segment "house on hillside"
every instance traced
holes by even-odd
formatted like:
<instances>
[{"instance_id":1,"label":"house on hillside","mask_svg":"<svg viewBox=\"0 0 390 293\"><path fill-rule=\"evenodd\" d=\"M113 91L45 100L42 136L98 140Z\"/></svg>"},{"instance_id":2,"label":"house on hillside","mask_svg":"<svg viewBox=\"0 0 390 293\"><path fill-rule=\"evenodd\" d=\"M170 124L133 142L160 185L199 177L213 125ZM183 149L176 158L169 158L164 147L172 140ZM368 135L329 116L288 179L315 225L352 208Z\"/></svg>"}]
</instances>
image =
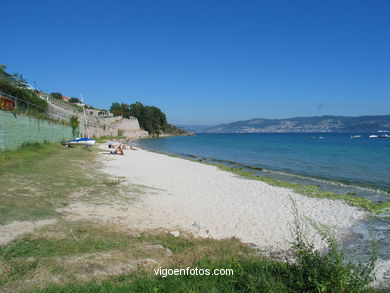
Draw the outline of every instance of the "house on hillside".
<instances>
[{"instance_id":1,"label":"house on hillside","mask_svg":"<svg viewBox=\"0 0 390 293\"><path fill-rule=\"evenodd\" d=\"M37 91L37 95L41 98L47 101L48 101L48 99L50 95L41 91Z\"/></svg>"}]
</instances>

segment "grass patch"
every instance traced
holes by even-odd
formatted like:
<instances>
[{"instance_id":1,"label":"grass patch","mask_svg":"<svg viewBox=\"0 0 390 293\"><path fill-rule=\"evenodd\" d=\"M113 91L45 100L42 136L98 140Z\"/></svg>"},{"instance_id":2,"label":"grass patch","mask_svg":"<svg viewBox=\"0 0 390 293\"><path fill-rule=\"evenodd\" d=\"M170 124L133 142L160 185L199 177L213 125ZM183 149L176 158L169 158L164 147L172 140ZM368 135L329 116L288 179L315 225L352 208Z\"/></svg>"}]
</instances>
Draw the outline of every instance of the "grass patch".
<instances>
[{"instance_id":1,"label":"grass patch","mask_svg":"<svg viewBox=\"0 0 390 293\"><path fill-rule=\"evenodd\" d=\"M287 287L282 277L288 273L288 268L286 264L269 261L263 261L245 258L235 262L229 261L211 261L205 260L201 262L194 264L194 267L212 269L233 269L235 273L233 276L170 276L165 278L157 277L152 274L146 272L113 278L102 282L90 282L85 284L75 283L59 286L54 285L44 289L38 289L33 292L294 292Z\"/></svg>"},{"instance_id":2,"label":"grass patch","mask_svg":"<svg viewBox=\"0 0 390 293\"><path fill-rule=\"evenodd\" d=\"M18 291L31 288L32 284L47 286L56 278L61 285L78 282L80 286L87 280L103 280L124 272L135 263L134 271L143 271L143 265L138 264L139 260L153 260L152 264L167 267L174 265L179 266L189 266L206 258L211 261L216 260L228 260L240 258L244 255L252 256L256 253L246 245L234 238L225 240L201 239L195 238L189 235L183 235L177 238L166 232L156 231L148 233L130 233L114 225L101 225L86 221L62 222L53 225L43 227L34 232L19 238L7 245L0 247L0 286ZM160 245L171 250L173 255L169 255L164 249L154 248L153 245ZM143 272L150 275L152 271L151 266Z\"/></svg>"},{"instance_id":3,"label":"grass patch","mask_svg":"<svg viewBox=\"0 0 390 293\"><path fill-rule=\"evenodd\" d=\"M302 246L297 249L298 258L297 263L286 263L245 255L230 259L204 257L199 261L190 264L192 269L199 269L208 270L209 275L198 276L192 275L184 275L156 276L154 272L142 271L127 275L112 277L106 280L85 282L74 282L63 285L52 285L43 289L36 289L32 292L54 292L110 292L276 292L338 292L374 292L376 291L367 287L370 277L366 278L352 270L350 266L339 262L340 254L331 252L323 255L306 246ZM223 276L214 274L215 269L233 270L233 275ZM175 265L170 268L185 268L185 266ZM226 245L221 241L220 246Z\"/></svg>"},{"instance_id":4,"label":"grass patch","mask_svg":"<svg viewBox=\"0 0 390 293\"><path fill-rule=\"evenodd\" d=\"M96 224L80 221L74 222L62 222L59 224L42 228L36 233L27 235L17 239L8 245L0 247L0 259L5 261L18 258L41 257L48 257L67 256L104 251L125 247L130 245L132 239L129 235L118 231L107 226L99 226ZM46 235L55 235L53 238Z\"/></svg>"},{"instance_id":5,"label":"grass patch","mask_svg":"<svg viewBox=\"0 0 390 293\"><path fill-rule=\"evenodd\" d=\"M172 258L167 262L163 262L156 266L154 270L139 270L131 274L125 274L118 276L112 276L104 280L94 280L86 282L79 281L69 282L65 284L52 284L45 288L36 288L31 292L106 292L252 292L345 292L380 292L368 287L373 278L373 270L376 258L374 252L370 261L365 264L357 264L345 263L343 251L338 248L335 239L326 227L321 226L309 221L309 224L313 225L328 244L328 250L320 252L305 238L303 222L295 209L296 220L295 231L296 238L292 246L295 257L295 262L282 262L259 257L254 250L236 239L215 240L211 239L198 239L191 237L180 237L176 238L168 234L143 234L135 238L135 242L146 243L159 243L171 249L174 253ZM156 275L155 270L168 268L173 270L187 267L201 269L208 272L202 276L190 275L168 275L165 270L162 274ZM214 275L215 269L231 270L229 275Z\"/></svg>"},{"instance_id":6,"label":"grass patch","mask_svg":"<svg viewBox=\"0 0 390 293\"><path fill-rule=\"evenodd\" d=\"M110 178L98 170L98 165L95 160L99 151L95 148L88 152L82 148L65 148L59 144L47 143L43 144L30 144L13 151L0 153L0 183L2 187L0 193L0 225L16 220L23 221L57 217L56 208L68 205L71 200L90 201L104 203L114 200L124 199L129 200L131 196L142 192L141 188L125 184L118 178Z\"/></svg>"}]
</instances>

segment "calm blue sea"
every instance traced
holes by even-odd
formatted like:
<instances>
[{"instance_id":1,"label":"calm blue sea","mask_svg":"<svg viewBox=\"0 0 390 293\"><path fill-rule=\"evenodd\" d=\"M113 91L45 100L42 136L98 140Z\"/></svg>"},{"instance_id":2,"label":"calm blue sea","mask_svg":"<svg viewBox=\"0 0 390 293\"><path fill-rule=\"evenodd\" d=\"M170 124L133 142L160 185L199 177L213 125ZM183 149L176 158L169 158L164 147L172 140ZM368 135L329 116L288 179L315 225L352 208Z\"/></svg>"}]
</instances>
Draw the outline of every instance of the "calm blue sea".
<instances>
[{"instance_id":1,"label":"calm blue sea","mask_svg":"<svg viewBox=\"0 0 390 293\"><path fill-rule=\"evenodd\" d=\"M390 139L368 138L368 135L364 135L360 138L351 139L348 134L321 134L315 133L309 134L305 133L293 134L280 133L276 134L262 133L260 134L198 134L194 136L187 136L140 140L138 144L144 148L155 150L160 152L176 154L187 156L194 156L204 160L225 161L225 163L235 163L249 167L262 168L266 171L278 171L286 175L299 175L314 179L322 179L345 184L376 189L390 193Z\"/></svg>"},{"instance_id":2,"label":"calm blue sea","mask_svg":"<svg viewBox=\"0 0 390 293\"><path fill-rule=\"evenodd\" d=\"M320 189L340 193L348 193L375 201L390 201L390 139L382 138L369 138L367 134L363 134L361 138L350 138L350 134L308 133L280 133L274 134L262 133L260 134L198 134L194 136L185 136L138 140L136 144L142 148L164 153L175 154L194 159L219 163L239 167L258 174L292 182L317 185ZM367 249L370 231L374 233L379 245L379 253L381 258L390 259L390 218L388 213L380 216L374 216L354 227L354 235L345 241L344 246L351 248L355 251Z\"/></svg>"}]
</instances>

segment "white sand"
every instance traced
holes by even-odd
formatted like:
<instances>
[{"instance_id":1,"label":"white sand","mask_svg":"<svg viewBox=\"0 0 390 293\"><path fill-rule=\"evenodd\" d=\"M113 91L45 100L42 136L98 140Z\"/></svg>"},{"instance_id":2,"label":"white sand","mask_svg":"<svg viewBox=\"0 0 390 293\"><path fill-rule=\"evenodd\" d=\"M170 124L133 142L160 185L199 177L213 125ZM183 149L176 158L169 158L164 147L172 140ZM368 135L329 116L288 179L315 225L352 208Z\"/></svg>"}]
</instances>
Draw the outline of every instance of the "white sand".
<instances>
[{"instance_id":1,"label":"white sand","mask_svg":"<svg viewBox=\"0 0 390 293\"><path fill-rule=\"evenodd\" d=\"M143 230L160 228L190 231L196 235L204 237L223 238L235 236L248 243L252 243L261 248L266 248L275 251L284 250L289 247L289 242L293 240L291 230L293 218L290 196L296 201L300 213L330 227L338 234L346 232L349 227L366 216L361 209L350 206L338 200L318 199L299 195L288 189L271 186L263 182L239 177L231 173L220 170L216 167L143 150L127 151L124 156L104 155L105 171L113 176L125 176L130 183L142 184L156 189L147 189L146 194L142 194L139 201L135 203L108 206L90 206L83 204L70 205L71 212L84 216L88 215L101 220L114 220L133 228ZM309 235L314 235L313 230L309 230ZM321 242L315 239L320 247Z\"/></svg>"}]
</instances>

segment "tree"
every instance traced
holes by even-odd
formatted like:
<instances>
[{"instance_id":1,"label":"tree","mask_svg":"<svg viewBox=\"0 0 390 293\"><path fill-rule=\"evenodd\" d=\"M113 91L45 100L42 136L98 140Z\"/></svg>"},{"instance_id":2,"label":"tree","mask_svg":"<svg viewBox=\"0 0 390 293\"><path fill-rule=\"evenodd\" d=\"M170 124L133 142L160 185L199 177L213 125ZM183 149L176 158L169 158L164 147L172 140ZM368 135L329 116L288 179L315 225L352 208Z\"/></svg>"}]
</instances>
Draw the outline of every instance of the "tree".
<instances>
[{"instance_id":1,"label":"tree","mask_svg":"<svg viewBox=\"0 0 390 293\"><path fill-rule=\"evenodd\" d=\"M78 131L79 125L79 120L77 116L72 116L70 119L70 123L72 128L72 132L73 136L77 136L76 135Z\"/></svg>"},{"instance_id":2,"label":"tree","mask_svg":"<svg viewBox=\"0 0 390 293\"><path fill-rule=\"evenodd\" d=\"M28 88L29 86L28 81L21 75L23 74L16 73L14 75L13 73L13 78L15 82L16 86L20 87L21 88Z\"/></svg>"},{"instance_id":3,"label":"tree","mask_svg":"<svg viewBox=\"0 0 390 293\"><path fill-rule=\"evenodd\" d=\"M70 104L71 103L81 103L81 102L78 98L72 97L69 99Z\"/></svg>"},{"instance_id":4,"label":"tree","mask_svg":"<svg viewBox=\"0 0 390 293\"><path fill-rule=\"evenodd\" d=\"M62 94L58 92L54 92L50 94L51 97L55 99L59 99L62 100Z\"/></svg>"},{"instance_id":5,"label":"tree","mask_svg":"<svg viewBox=\"0 0 390 293\"><path fill-rule=\"evenodd\" d=\"M0 74L5 74L9 75L9 74L5 72L7 71L5 71L7 67L6 65L0 64Z\"/></svg>"},{"instance_id":6,"label":"tree","mask_svg":"<svg viewBox=\"0 0 390 293\"><path fill-rule=\"evenodd\" d=\"M158 108L154 106L144 106L141 102L137 102L130 105L122 103L112 103L110 111L115 115L120 115L127 118L131 116L135 117L139 120L140 127L146 130L152 134L160 134L161 131L165 132L168 127L167 119L165 114Z\"/></svg>"},{"instance_id":7,"label":"tree","mask_svg":"<svg viewBox=\"0 0 390 293\"><path fill-rule=\"evenodd\" d=\"M5 65L0 64L0 79L6 81L15 86L17 86L17 82L15 78L15 75L12 75L6 72L6 70L7 66Z\"/></svg>"},{"instance_id":8,"label":"tree","mask_svg":"<svg viewBox=\"0 0 390 293\"><path fill-rule=\"evenodd\" d=\"M121 103L114 102L116 103L112 103L110 110L115 116L120 116L127 117L128 119L129 115L129 105L127 104Z\"/></svg>"}]
</instances>

